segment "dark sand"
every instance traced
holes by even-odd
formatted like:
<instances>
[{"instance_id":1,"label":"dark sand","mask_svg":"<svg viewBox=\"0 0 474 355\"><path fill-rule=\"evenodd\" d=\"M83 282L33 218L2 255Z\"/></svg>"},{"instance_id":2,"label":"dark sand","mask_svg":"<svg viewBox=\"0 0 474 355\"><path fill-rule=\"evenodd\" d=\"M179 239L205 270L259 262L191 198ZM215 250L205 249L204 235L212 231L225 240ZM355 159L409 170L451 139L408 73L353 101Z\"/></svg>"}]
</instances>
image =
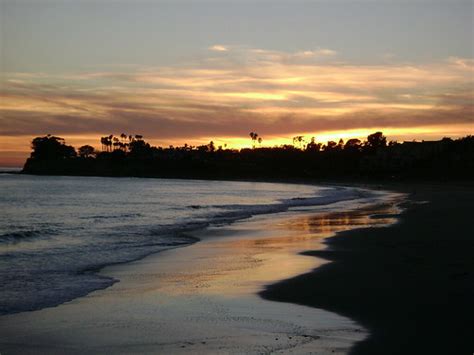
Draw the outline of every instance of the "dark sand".
<instances>
[{"instance_id":1,"label":"dark sand","mask_svg":"<svg viewBox=\"0 0 474 355\"><path fill-rule=\"evenodd\" d=\"M370 337L356 344L350 353L355 354L474 354L474 190L473 186L463 187L431 186L395 187L412 194L399 223L386 228L369 228L342 232L326 241L328 249L303 253L334 261L318 268L311 272L267 287L260 295L269 300L295 303L325 309L353 319L370 331Z\"/></svg>"}]
</instances>

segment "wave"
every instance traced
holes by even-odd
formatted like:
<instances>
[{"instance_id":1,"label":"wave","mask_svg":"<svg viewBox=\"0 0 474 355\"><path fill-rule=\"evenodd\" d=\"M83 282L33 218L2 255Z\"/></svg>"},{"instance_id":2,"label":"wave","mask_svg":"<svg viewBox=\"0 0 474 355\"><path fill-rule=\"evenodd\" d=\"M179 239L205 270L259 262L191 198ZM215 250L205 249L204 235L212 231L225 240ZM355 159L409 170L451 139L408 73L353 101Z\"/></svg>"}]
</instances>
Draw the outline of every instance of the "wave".
<instances>
[{"instance_id":1,"label":"wave","mask_svg":"<svg viewBox=\"0 0 474 355\"><path fill-rule=\"evenodd\" d=\"M0 243L17 243L38 238L43 238L50 235L55 233L51 230L38 230L29 230L17 231L6 233L0 235Z\"/></svg>"},{"instance_id":2,"label":"wave","mask_svg":"<svg viewBox=\"0 0 474 355\"><path fill-rule=\"evenodd\" d=\"M102 215L82 216L78 218L80 219L88 220L91 219L95 220L106 219L113 219L132 218L140 217L143 215L139 213L123 213L125 214L107 215Z\"/></svg>"},{"instance_id":3,"label":"wave","mask_svg":"<svg viewBox=\"0 0 474 355\"><path fill-rule=\"evenodd\" d=\"M224 208L229 210L229 211L215 215L211 222L220 223L232 222L236 220L248 218L257 215L279 213L302 207L312 207L329 205L334 203L353 200L363 198L370 198L375 197L373 192L367 190L348 188L338 188L331 191L331 193L325 196L324 195L320 195L312 197L298 197L282 200L275 204L249 205L244 205L240 204L221 206L212 206L216 208Z\"/></svg>"},{"instance_id":4,"label":"wave","mask_svg":"<svg viewBox=\"0 0 474 355\"><path fill-rule=\"evenodd\" d=\"M156 225L150 228L148 232L151 235L167 235L175 238L183 233L205 228L211 225L219 225L230 224L239 220L250 218L254 216L261 215L285 212L289 210L296 209L303 207L312 207L330 205L338 202L349 201L362 198L366 199L375 198L374 192L360 189L339 187L337 188L331 188L329 195L321 195L310 197L298 197L280 200L276 203L270 204L259 204L255 205L243 204L211 205L189 205L185 207L200 210L209 210L210 212L201 216L201 220L188 221L169 225Z\"/></svg>"}]
</instances>

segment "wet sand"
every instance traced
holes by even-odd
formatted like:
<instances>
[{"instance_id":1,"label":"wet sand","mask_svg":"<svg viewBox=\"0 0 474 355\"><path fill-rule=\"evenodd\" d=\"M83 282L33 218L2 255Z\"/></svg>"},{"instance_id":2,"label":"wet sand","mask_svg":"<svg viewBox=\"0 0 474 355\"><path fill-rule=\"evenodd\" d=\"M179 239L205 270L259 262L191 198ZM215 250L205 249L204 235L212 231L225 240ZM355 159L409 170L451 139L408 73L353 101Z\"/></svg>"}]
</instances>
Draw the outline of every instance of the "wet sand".
<instances>
[{"instance_id":1,"label":"wet sand","mask_svg":"<svg viewBox=\"0 0 474 355\"><path fill-rule=\"evenodd\" d=\"M323 259L300 254L304 251L321 249L323 240L336 232L363 226L383 226L395 221L393 214L397 212L395 200L385 205L373 206L353 204L351 211L342 211L344 204L335 204L330 212L319 210L292 212L256 217L227 226L207 229L196 234L202 241L190 246L166 251L133 263L108 267L100 272L121 280L110 288L94 292L85 297L52 308L0 317L0 351L6 354L103 353L227 353L298 353L345 354L357 342L361 341L369 335L364 327L345 317L313 307L265 300L257 295L267 285L305 273L326 263ZM291 293L298 295L305 289L294 288ZM370 218L374 213L381 218Z\"/></svg>"},{"instance_id":2,"label":"wet sand","mask_svg":"<svg viewBox=\"0 0 474 355\"><path fill-rule=\"evenodd\" d=\"M391 188L411 193L400 223L381 229L365 229L343 232L325 242L329 248L325 250L310 251L303 254L334 261L308 273L270 286L260 294L266 299L301 304L325 309L355 320L370 332L370 336L357 344L352 350L351 354L473 354L474 347L474 187L470 186L412 186L392 186Z\"/></svg>"}]
</instances>

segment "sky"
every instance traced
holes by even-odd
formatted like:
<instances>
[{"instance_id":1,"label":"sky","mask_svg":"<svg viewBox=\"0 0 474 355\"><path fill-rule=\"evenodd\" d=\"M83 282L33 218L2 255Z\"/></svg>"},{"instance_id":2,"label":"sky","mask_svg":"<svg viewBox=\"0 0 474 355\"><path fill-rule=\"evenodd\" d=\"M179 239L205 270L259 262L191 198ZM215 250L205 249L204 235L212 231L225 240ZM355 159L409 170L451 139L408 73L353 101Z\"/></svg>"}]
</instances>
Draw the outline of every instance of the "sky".
<instances>
[{"instance_id":1,"label":"sky","mask_svg":"<svg viewBox=\"0 0 474 355\"><path fill-rule=\"evenodd\" d=\"M302 135L324 142L330 139L363 137L379 129L392 140L436 139L474 134L474 1L382 0L317 0L313 1L227 0L216 1L198 0L149 1L81 0L45 1L0 0L0 166L20 166L28 155L32 138L49 133L64 137L67 143L75 145L90 144L100 148L99 137L111 134L141 134L152 143L158 145L202 144L213 140L216 144L237 147L251 146L249 131L259 132L265 145L291 144L293 136Z\"/></svg>"}]
</instances>

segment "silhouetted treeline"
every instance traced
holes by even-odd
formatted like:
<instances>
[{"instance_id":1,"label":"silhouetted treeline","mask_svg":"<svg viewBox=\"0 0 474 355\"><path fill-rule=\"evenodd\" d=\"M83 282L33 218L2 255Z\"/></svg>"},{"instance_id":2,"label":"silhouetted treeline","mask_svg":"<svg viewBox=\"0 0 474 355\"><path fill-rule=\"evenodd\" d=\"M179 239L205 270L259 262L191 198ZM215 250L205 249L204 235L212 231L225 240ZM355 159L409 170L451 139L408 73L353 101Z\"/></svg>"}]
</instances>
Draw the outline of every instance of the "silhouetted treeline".
<instances>
[{"instance_id":1,"label":"silhouetted treeline","mask_svg":"<svg viewBox=\"0 0 474 355\"><path fill-rule=\"evenodd\" d=\"M132 176L219 179L323 179L346 180L354 179L399 180L413 179L434 180L473 180L474 172L474 137L470 136L458 139L445 138L439 141L407 142L388 142L380 131L368 136L366 142L355 139L336 142L318 143L313 139L306 143L303 136L294 137L293 144L270 148L260 147L261 141L257 133L251 132L253 149L243 149L239 150L216 147L213 142L196 147L186 145L179 147L154 147L145 141L141 135L132 136L123 134L118 137L112 135L101 138L102 151L98 152L88 145L80 147L77 151L61 138L49 135L35 138L32 143L32 152L23 169L23 173L57 175Z\"/></svg>"}]
</instances>

